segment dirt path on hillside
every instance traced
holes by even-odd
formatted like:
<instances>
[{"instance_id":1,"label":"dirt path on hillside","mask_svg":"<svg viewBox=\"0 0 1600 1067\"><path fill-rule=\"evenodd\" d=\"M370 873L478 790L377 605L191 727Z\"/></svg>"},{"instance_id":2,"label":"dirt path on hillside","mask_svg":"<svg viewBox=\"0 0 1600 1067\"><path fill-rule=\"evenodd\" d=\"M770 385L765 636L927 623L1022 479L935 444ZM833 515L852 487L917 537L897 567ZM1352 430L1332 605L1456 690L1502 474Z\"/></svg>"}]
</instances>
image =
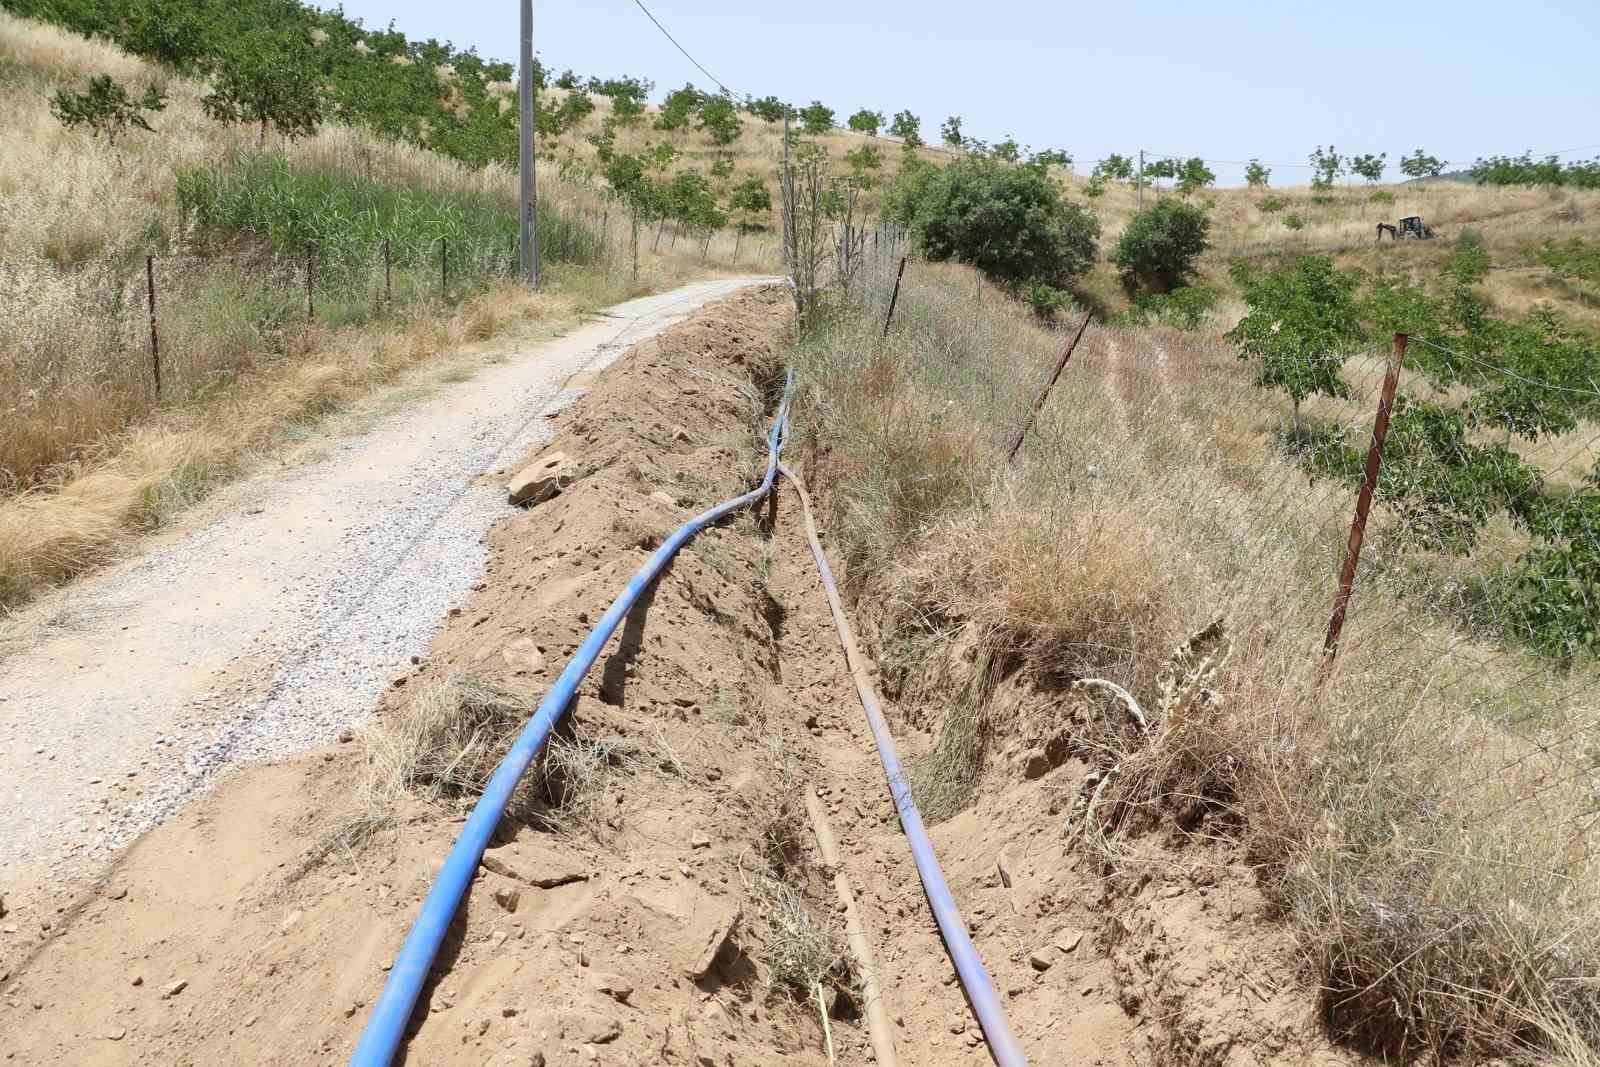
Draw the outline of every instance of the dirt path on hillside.
<instances>
[{"instance_id":1,"label":"dirt path on hillside","mask_svg":"<svg viewBox=\"0 0 1600 1067\"><path fill-rule=\"evenodd\" d=\"M224 769L285 756L331 739L343 725L363 722L389 679L425 650L430 635L480 578L487 556L481 535L509 512L499 481L473 482L551 435L546 419L583 392L582 381L629 347L755 279L702 282L617 306L560 339L517 352L393 415L365 434L335 443L328 458L285 472L270 472L228 488L205 509L212 518L143 556L55 595L31 609L56 622L38 644L0 663L0 889L15 906L34 884L97 869L107 854L171 813Z\"/></svg>"}]
</instances>

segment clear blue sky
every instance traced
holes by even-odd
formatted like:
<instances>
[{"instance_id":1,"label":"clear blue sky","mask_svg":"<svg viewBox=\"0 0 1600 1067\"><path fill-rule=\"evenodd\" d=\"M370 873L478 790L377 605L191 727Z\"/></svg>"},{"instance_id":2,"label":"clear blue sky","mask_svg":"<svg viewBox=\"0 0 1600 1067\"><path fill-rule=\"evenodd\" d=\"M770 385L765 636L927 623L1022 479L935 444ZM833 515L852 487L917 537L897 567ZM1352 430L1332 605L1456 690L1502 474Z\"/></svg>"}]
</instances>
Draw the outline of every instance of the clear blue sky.
<instances>
[{"instance_id":1,"label":"clear blue sky","mask_svg":"<svg viewBox=\"0 0 1600 1067\"><path fill-rule=\"evenodd\" d=\"M1342 153L1388 151L1393 178L1398 155L1420 146L1452 162L1468 163L1479 155L1600 145L1600 1L1528 0L1518 4L1400 0L1214 0L1210 3L1149 0L1092 3L823 0L787 4L726 0L644 0L669 31L735 93L770 94L801 105L819 98L844 116L863 105L889 113L907 107L922 117L924 136L935 140L943 117L960 114L967 134L993 142L1010 135L1035 148L1063 147L1073 154L1081 171L1112 150L1302 163L1314 145L1333 143ZM688 81L709 84L629 0L535 0L536 48L546 65L587 75L635 74L653 80L660 92ZM435 0L345 0L345 13L379 29L391 20L411 38L438 37L496 59L515 59L518 1L440 3ZM1276 168L1274 183L1304 182L1307 170ZM1241 167L1214 165L1224 185L1238 182Z\"/></svg>"}]
</instances>

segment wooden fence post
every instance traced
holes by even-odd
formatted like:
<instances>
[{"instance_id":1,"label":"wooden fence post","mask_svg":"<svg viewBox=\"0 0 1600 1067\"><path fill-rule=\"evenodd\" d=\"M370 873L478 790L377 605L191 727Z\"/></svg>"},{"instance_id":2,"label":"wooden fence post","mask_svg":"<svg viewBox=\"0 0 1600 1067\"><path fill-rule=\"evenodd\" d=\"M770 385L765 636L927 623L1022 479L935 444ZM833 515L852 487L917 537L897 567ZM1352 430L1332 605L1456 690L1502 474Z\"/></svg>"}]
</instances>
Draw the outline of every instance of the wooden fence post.
<instances>
[{"instance_id":1,"label":"wooden fence post","mask_svg":"<svg viewBox=\"0 0 1600 1067\"><path fill-rule=\"evenodd\" d=\"M1383 448L1389 425L1395 395L1408 343L1408 334L1395 333L1393 354L1386 372L1367 457L1364 478L1357 500L1324 645L1322 670L1325 674L1336 655L1346 616L1373 495L1379 480Z\"/></svg>"},{"instance_id":2,"label":"wooden fence post","mask_svg":"<svg viewBox=\"0 0 1600 1067\"><path fill-rule=\"evenodd\" d=\"M1086 330L1092 318L1092 312L1088 312L1071 340L1064 347L1056 363L1051 375L1038 396L1024 421L1019 427L1010 442L1007 452L1007 463L1013 462L1024 440L1026 433L1043 407L1078 343Z\"/></svg>"},{"instance_id":3,"label":"wooden fence post","mask_svg":"<svg viewBox=\"0 0 1600 1067\"><path fill-rule=\"evenodd\" d=\"M153 271L153 255L147 255L147 285L150 344L155 397L159 400L162 387L156 305L156 290Z\"/></svg>"}]
</instances>

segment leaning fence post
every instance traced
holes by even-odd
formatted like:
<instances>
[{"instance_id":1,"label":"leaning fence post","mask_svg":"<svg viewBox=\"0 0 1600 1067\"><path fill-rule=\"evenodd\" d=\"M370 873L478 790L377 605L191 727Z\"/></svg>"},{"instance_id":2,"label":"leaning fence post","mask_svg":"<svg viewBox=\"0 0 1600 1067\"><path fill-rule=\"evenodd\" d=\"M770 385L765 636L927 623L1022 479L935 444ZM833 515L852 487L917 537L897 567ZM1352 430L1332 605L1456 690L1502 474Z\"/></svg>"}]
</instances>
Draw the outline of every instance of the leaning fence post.
<instances>
[{"instance_id":1,"label":"leaning fence post","mask_svg":"<svg viewBox=\"0 0 1600 1067\"><path fill-rule=\"evenodd\" d=\"M903 255L900 260L881 337L886 340L896 306L902 277L907 259Z\"/></svg>"},{"instance_id":2,"label":"leaning fence post","mask_svg":"<svg viewBox=\"0 0 1600 1067\"><path fill-rule=\"evenodd\" d=\"M385 304L392 304L391 256L390 239L386 236L383 241L385 296Z\"/></svg>"},{"instance_id":3,"label":"leaning fence post","mask_svg":"<svg viewBox=\"0 0 1600 1067\"><path fill-rule=\"evenodd\" d=\"M313 297L314 283L314 268L313 253L314 245L308 244L306 250L306 301L308 322L314 318L314 301Z\"/></svg>"},{"instance_id":4,"label":"leaning fence post","mask_svg":"<svg viewBox=\"0 0 1600 1067\"><path fill-rule=\"evenodd\" d=\"M149 315L150 347L154 384L155 397L159 400L161 393L161 370L157 324L156 301L156 291L153 270L153 255L147 255L147 290Z\"/></svg>"},{"instance_id":5,"label":"leaning fence post","mask_svg":"<svg viewBox=\"0 0 1600 1067\"><path fill-rule=\"evenodd\" d=\"M1085 332L1093 314L1089 311L1071 339L1064 347L1047 382L1036 399L1025 420L1019 427L1009 443L1006 457L1008 464L1014 460L1024 440L1026 433L1043 407L1078 343Z\"/></svg>"},{"instance_id":6,"label":"leaning fence post","mask_svg":"<svg viewBox=\"0 0 1600 1067\"><path fill-rule=\"evenodd\" d=\"M1358 496L1324 645L1323 672L1330 667L1336 654L1351 595L1371 503L1379 478L1384 444L1388 430L1395 395L1408 341L1408 334L1397 332L1394 336L1394 351L1385 375L1367 457L1364 478Z\"/></svg>"},{"instance_id":7,"label":"leaning fence post","mask_svg":"<svg viewBox=\"0 0 1600 1067\"><path fill-rule=\"evenodd\" d=\"M441 293L443 298L448 299L448 243L447 238L441 238Z\"/></svg>"}]
</instances>

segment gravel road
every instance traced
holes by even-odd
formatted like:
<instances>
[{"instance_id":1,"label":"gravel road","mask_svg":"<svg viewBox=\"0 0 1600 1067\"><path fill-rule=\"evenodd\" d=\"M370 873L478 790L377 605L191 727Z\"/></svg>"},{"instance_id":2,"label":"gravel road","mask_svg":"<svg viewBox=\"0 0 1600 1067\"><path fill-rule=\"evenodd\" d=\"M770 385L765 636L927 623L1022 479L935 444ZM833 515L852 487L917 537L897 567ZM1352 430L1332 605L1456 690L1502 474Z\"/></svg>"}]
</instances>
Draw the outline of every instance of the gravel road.
<instances>
[{"instance_id":1,"label":"gravel road","mask_svg":"<svg viewBox=\"0 0 1600 1067\"><path fill-rule=\"evenodd\" d=\"M131 562L80 583L34 608L60 620L39 643L0 662L0 802L0 868L0 889L22 890L69 874L94 873L107 854L168 815L225 769L282 757L333 739L342 726L363 722L389 679L422 653L447 610L463 602L485 567L484 531L509 512L501 485L472 483L550 436L545 417L582 394L569 380L607 365L629 346L682 319L703 304L763 278L709 281L622 304L558 340L522 350L389 416L360 436L337 440L324 460L229 486L207 510L212 517Z\"/></svg>"}]
</instances>

